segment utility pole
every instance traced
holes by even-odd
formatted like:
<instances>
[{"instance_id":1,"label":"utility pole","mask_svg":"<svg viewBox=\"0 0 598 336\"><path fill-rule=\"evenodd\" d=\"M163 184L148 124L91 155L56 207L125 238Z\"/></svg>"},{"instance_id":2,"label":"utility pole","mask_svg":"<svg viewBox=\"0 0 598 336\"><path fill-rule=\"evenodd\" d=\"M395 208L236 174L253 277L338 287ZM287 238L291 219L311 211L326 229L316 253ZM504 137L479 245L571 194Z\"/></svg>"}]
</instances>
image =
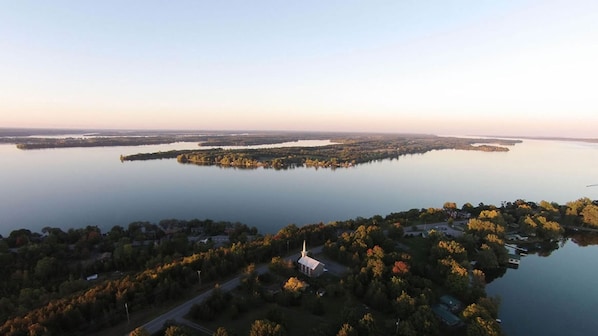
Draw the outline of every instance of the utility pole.
<instances>
[{"instance_id":1,"label":"utility pole","mask_svg":"<svg viewBox=\"0 0 598 336\"><path fill-rule=\"evenodd\" d=\"M201 270L198 270L197 272L199 281L199 285L201 286Z\"/></svg>"},{"instance_id":2,"label":"utility pole","mask_svg":"<svg viewBox=\"0 0 598 336\"><path fill-rule=\"evenodd\" d=\"M126 310L127 320L127 324L131 323L130 322L130 318L129 314L128 305L126 302L124 305Z\"/></svg>"}]
</instances>

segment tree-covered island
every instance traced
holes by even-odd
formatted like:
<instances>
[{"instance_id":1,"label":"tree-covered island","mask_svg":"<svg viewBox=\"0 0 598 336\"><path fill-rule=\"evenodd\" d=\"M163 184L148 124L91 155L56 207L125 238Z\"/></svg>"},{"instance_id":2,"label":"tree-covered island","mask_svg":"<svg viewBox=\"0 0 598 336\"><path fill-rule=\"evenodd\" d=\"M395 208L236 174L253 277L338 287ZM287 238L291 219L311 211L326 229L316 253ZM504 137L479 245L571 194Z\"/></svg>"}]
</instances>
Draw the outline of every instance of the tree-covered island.
<instances>
[{"instance_id":1,"label":"tree-covered island","mask_svg":"<svg viewBox=\"0 0 598 336\"><path fill-rule=\"evenodd\" d=\"M442 208L416 209L378 216L302 226L289 225L274 234L259 234L256 229L239 223L216 222L209 220L164 220L159 223L135 222L126 227L116 226L105 232L94 226L69 230L47 227L38 233L25 229L15 230L0 239L0 335L121 335L131 331L135 335L149 334L143 325L154 317L207 290L213 290L209 296L158 330L150 330L158 335L203 335L206 331L218 335L501 335L498 312L499 298L486 297L485 283L502 274L513 258L505 247L510 244L532 253L547 255L559 246L558 241L574 235L575 241L585 244L597 243L598 202L584 198L562 205L543 201L537 203L520 200L504 203L500 206L445 203ZM297 270L297 253L304 243L314 252L313 257L324 262L330 270L319 277L308 277ZM219 286L240 275L239 285L231 289Z\"/></svg>"},{"instance_id":2,"label":"tree-covered island","mask_svg":"<svg viewBox=\"0 0 598 336\"><path fill-rule=\"evenodd\" d=\"M513 145L521 141L515 140L455 138L454 137L387 135L356 135L348 137L327 138L336 143L327 146L309 147L294 147L251 149L225 149L221 148L201 150L178 150L150 153L143 153L121 156L122 161L165 159L176 158L178 162L202 165L216 165L224 167L249 168L255 168L262 167L266 168L283 169L303 166L308 167L321 167L332 168L347 167L383 159L396 159L402 155L415 154L422 154L429 151L446 149L471 150L494 152L502 152L510 150L506 146ZM220 141L219 144L230 144L230 142ZM209 141L201 145L214 143ZM233 136L230 141L237 138Z\"/></svg>"}]
</instances>

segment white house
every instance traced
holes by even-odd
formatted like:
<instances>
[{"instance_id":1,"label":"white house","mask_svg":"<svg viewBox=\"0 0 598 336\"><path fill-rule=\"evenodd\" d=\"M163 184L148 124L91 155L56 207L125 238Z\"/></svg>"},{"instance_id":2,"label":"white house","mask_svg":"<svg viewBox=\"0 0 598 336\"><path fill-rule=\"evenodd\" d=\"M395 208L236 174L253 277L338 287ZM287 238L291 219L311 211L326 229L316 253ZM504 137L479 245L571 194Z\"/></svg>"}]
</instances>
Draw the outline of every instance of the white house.
<instances>
[{"instance_id":1,"label":"white house","mask_svg":"<svg viewBox=\"0 0 598 336\"><path fill-rule=\"evenodd\" d=\"M325 264L324 264L317 260L308 256L307 253L305 240L303 244L303 249L301 253L301 257L298 262L299 271L306 275L310 277L317 277L324 273L325 269Z\"/></svg>"}]
</instances>

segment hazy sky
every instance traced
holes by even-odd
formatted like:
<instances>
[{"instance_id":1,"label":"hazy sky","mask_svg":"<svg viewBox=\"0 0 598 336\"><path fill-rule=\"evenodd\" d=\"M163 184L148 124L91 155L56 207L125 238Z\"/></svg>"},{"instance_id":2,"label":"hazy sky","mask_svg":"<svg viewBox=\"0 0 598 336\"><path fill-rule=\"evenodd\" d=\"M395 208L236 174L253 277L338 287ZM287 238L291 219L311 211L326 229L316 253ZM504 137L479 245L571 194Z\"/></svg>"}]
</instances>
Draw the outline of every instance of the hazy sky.
<instances>
[{"instance_id":1,"label":"hazy sky","mask_svg":"<svg viewBox=\"0 0 598 336\"><path fill-rule=\"evenodd\" d=\"M0 127L259 129L409 132L444 134L551 135L598 137L598 1L503 0L439 1L147 1L6 1L0 2Z\"/></svg>"}]
</instances>

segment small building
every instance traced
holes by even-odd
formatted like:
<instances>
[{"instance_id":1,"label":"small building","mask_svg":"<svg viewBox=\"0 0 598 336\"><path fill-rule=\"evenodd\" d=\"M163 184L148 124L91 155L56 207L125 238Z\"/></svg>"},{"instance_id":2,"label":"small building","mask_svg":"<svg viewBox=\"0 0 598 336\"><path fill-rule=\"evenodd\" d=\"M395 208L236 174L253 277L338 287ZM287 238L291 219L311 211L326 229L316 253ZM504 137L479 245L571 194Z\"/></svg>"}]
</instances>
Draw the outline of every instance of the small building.
<instances>
[{"instance_id":1,"label":"small building","mask_svg":"<svg viewBox=\"0 0 598 336\"><path fill-rule=\"evenodd\" d=\"M215 235L217 236L213 236L209 237L216 246L221 246L230 242L229 236L227 235Z\"/></svg>"},{"instance_id":2,"label":"small building","mask_svg":"<svg viewBox=\"0 0 598 336\"><path fill-rule=\"evenodd\" d=\"M444 295L439 298L440 303L447 307L451 312L457 312L462 309L463 305L459 300L450 295Z\"/></svg>"},{"instance_id":3,"label":"small building","mask_svg":"<svg viewBox=\"0 0 598 336\"><path fill-rule=\"evenodd\" d=\"M303 244L303 249L301 253L301 257L298 262L299 271L309 277L317 277L324 273L325 269L325 265L319 261L307 255L306 246L305 240Z\"/></svg>"},{"instance_id":4,"label":"small building","mask_svg":"<svg viewBox=\"0 0 598 336\"><path fill-rule=\"evenodd\" d=\"M447 307L441 304L436 304L431 307L431 308L434 313L445 325L450 326L456 326L460 324L462 322L458 316L457 316L447 309Z\"/></svg>"}]
</instances>

